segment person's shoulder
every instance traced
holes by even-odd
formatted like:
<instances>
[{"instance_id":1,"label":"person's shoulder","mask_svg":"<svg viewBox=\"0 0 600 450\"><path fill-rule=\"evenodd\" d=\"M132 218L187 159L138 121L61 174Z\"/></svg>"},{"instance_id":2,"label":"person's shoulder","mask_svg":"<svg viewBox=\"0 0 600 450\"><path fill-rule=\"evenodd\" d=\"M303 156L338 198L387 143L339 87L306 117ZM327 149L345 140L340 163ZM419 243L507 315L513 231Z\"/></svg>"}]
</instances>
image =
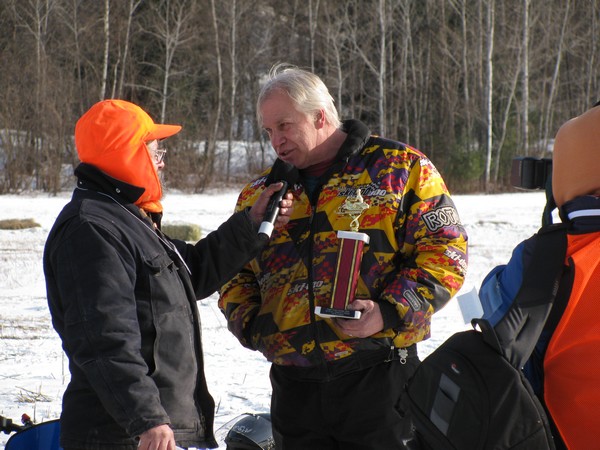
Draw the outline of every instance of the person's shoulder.
<instances>
[{"instance_id":1,"label":"person's shoulder","mask_svg":"<svg viewBox=\"0 0 600 450\"><path fill-rule=\"evenodd\" d=\"M115 199L95 192L93 195L81 198L78 204L74 206L72 224L78 223L89 226L93 228L103 229L116 236L122 236L128 233L125 231L132 228L137 229L140 225L144 226L141 218L136 215L138 208L130 204L121 204Z\"/></svg>"},{"instance_id":2,"label":"person's shoulder","mask_svg":"<svg viewBox=\"0 0 600 450\"><path fill-rule=\"evenodd\" d=\"M47 243L53 242L56 246L67 239L74 234L89 233L91 228L97 228L111 229L114 234L119 229L123 229L123 221L117 217L116 209L108 206L108 203L103 202L84 193L84 195L75 195L63 208L57 217L48 236Z\"/></svg>"},{"instance_id":3,"label":"person's shoulder","mask_svg":"<svg viewBox=\"0 0 600 450\"><path fill-rule=\"evenodd\" d=\"M369 145L373 145L378 146L382 149L387 152L393 152L402 153L410 156L416 158L424 159L428 159L424 152L415 147L411 145L398 140L393 139L375 135L372 135Z\"/></svg>"},{"instance_id":4,"label":"person's shoulder","mask_svg":"<svg viewBox=\"0 0 600 450\"><path fill-rule=\"evenodd\" d=\"M375 135L371 135L370 139L366 145L377 145L383 148L393 150L401 150L403 151L407 149L407 145L400 141L374 134Z\"/></svg>"},{"instance_id":5,"label":"person's shoulder","mask_svg":"<svg viewBox=\"0 0 600 450\"><path fill-rule=\"evenodd\" d=\"M238 200L238 205L243 205L247 206L253 203L254 199L262 192L262 189L265 185L270 169L267 169L258 176L243 186L239 193Z\"/></svg>"}]
</instances>

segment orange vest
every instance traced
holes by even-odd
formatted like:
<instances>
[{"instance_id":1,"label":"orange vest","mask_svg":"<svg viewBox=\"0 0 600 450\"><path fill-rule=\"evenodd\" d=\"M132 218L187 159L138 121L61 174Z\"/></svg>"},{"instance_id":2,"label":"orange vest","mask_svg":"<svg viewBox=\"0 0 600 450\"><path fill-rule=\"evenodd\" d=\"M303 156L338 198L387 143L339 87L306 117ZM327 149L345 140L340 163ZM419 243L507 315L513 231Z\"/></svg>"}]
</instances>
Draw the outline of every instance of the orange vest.
<instances>
[{"instance_id":1,"label":"orange vest","mask_svg":"<svg viewBox=\"0 0 600 450\"><path fill-rule=\"evenodd\" d=\"M566 261L574 270L574 280L569 300L561 319L552 336L544 360L545 386L545 401L553 419L564 441L570 450L587 450L599 447L600 416L598 409L600 402L600 232L589 234L569 235Z\"/></svg>"}]
</instances>

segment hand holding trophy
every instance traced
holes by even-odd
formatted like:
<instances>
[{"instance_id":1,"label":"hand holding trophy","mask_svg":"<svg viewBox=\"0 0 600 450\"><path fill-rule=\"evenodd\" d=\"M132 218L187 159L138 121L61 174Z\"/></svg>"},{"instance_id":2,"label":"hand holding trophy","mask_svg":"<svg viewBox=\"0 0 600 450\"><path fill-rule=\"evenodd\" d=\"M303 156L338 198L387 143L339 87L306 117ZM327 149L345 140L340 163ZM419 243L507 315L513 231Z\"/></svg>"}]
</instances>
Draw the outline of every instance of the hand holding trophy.
<instances>
[{"instance_id":1,"label":"hand holding trophy","mask_svg":"<svg viewBox=\"0 0 600 450\"><path fill-rule=\"evenodd\" d=\"M369 243L369 237L366 233L358 232L359 226L359 218L370 205L364 201L359 188L355 197L348 197L338 210L338 214L348 216L352 219L350 223L350 231L338 231L337 236L340 242L338 253L335 276L330 307L317 306L314 313L322 317L352 319L360 319L361 312L348 309L348 304L353 302L359 277L364 245Z\"/></svg>"}]
</instances>

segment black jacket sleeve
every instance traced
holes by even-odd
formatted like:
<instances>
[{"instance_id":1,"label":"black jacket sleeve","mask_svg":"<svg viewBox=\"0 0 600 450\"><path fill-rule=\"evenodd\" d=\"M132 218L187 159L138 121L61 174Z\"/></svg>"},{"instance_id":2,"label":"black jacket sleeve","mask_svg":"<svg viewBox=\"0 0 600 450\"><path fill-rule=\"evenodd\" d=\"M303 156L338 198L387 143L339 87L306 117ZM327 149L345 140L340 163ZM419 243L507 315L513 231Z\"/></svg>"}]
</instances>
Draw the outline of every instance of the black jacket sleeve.
<instances>
[{"instance_id":1,"label":"black jacket sleeve","mask_svg":"<svg viewBox=\"0 0 600 450\"><path fill-rule=\"evenodd\" d=\"M252 223L246 210L234 214L214 231L210 233L194 245L175 240L173 241L191 271L191 279L198 299L204 298L215 292L226 282L236 275L246 263L255 257L266 243L258 237L258 227Z\"/></svg>"}]
</instances>

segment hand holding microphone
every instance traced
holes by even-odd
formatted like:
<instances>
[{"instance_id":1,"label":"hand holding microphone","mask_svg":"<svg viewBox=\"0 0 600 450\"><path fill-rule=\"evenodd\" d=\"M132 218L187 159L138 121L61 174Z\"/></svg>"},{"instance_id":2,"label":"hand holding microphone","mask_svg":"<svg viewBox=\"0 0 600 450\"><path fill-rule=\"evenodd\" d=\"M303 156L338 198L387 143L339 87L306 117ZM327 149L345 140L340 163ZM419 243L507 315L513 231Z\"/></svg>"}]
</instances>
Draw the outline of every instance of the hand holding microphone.
<instances>
[{"instance_id":1,"label":"hand holding microphone","mask_svg":"<svg viewBox=\"0 0 600 450\"><path fill-rule=\"evenodd\" d=\"M275 225L276 220L280 214L281 210L281 203L288 188L288 183L284 180L278 183L282 184L282 187L271 196L267 205L263 220L258 230L259 237L270 238Z\"/></svg>"},{"instance_id":2,"label":"hand holding microphone","mask_svg":"<svg viewBox=\"0 0 600 450\"><path fill-rule=\"evenodd\" d=\"M288 222L292 204L292 197L291 193L287 193L288 188L291 188L298 178L298 173L296 168L290 164L277 159L272 168L265 183L266 189L253 206L250 211L253 221L258 222L255 218L256 214L260 214L260 211L264 211L262 214L262 221L259 230L259 237L263 239L269 239L276 224L283 225ZM263 202L267 202L265 207Z\"/></svg>"}]
</instances>

